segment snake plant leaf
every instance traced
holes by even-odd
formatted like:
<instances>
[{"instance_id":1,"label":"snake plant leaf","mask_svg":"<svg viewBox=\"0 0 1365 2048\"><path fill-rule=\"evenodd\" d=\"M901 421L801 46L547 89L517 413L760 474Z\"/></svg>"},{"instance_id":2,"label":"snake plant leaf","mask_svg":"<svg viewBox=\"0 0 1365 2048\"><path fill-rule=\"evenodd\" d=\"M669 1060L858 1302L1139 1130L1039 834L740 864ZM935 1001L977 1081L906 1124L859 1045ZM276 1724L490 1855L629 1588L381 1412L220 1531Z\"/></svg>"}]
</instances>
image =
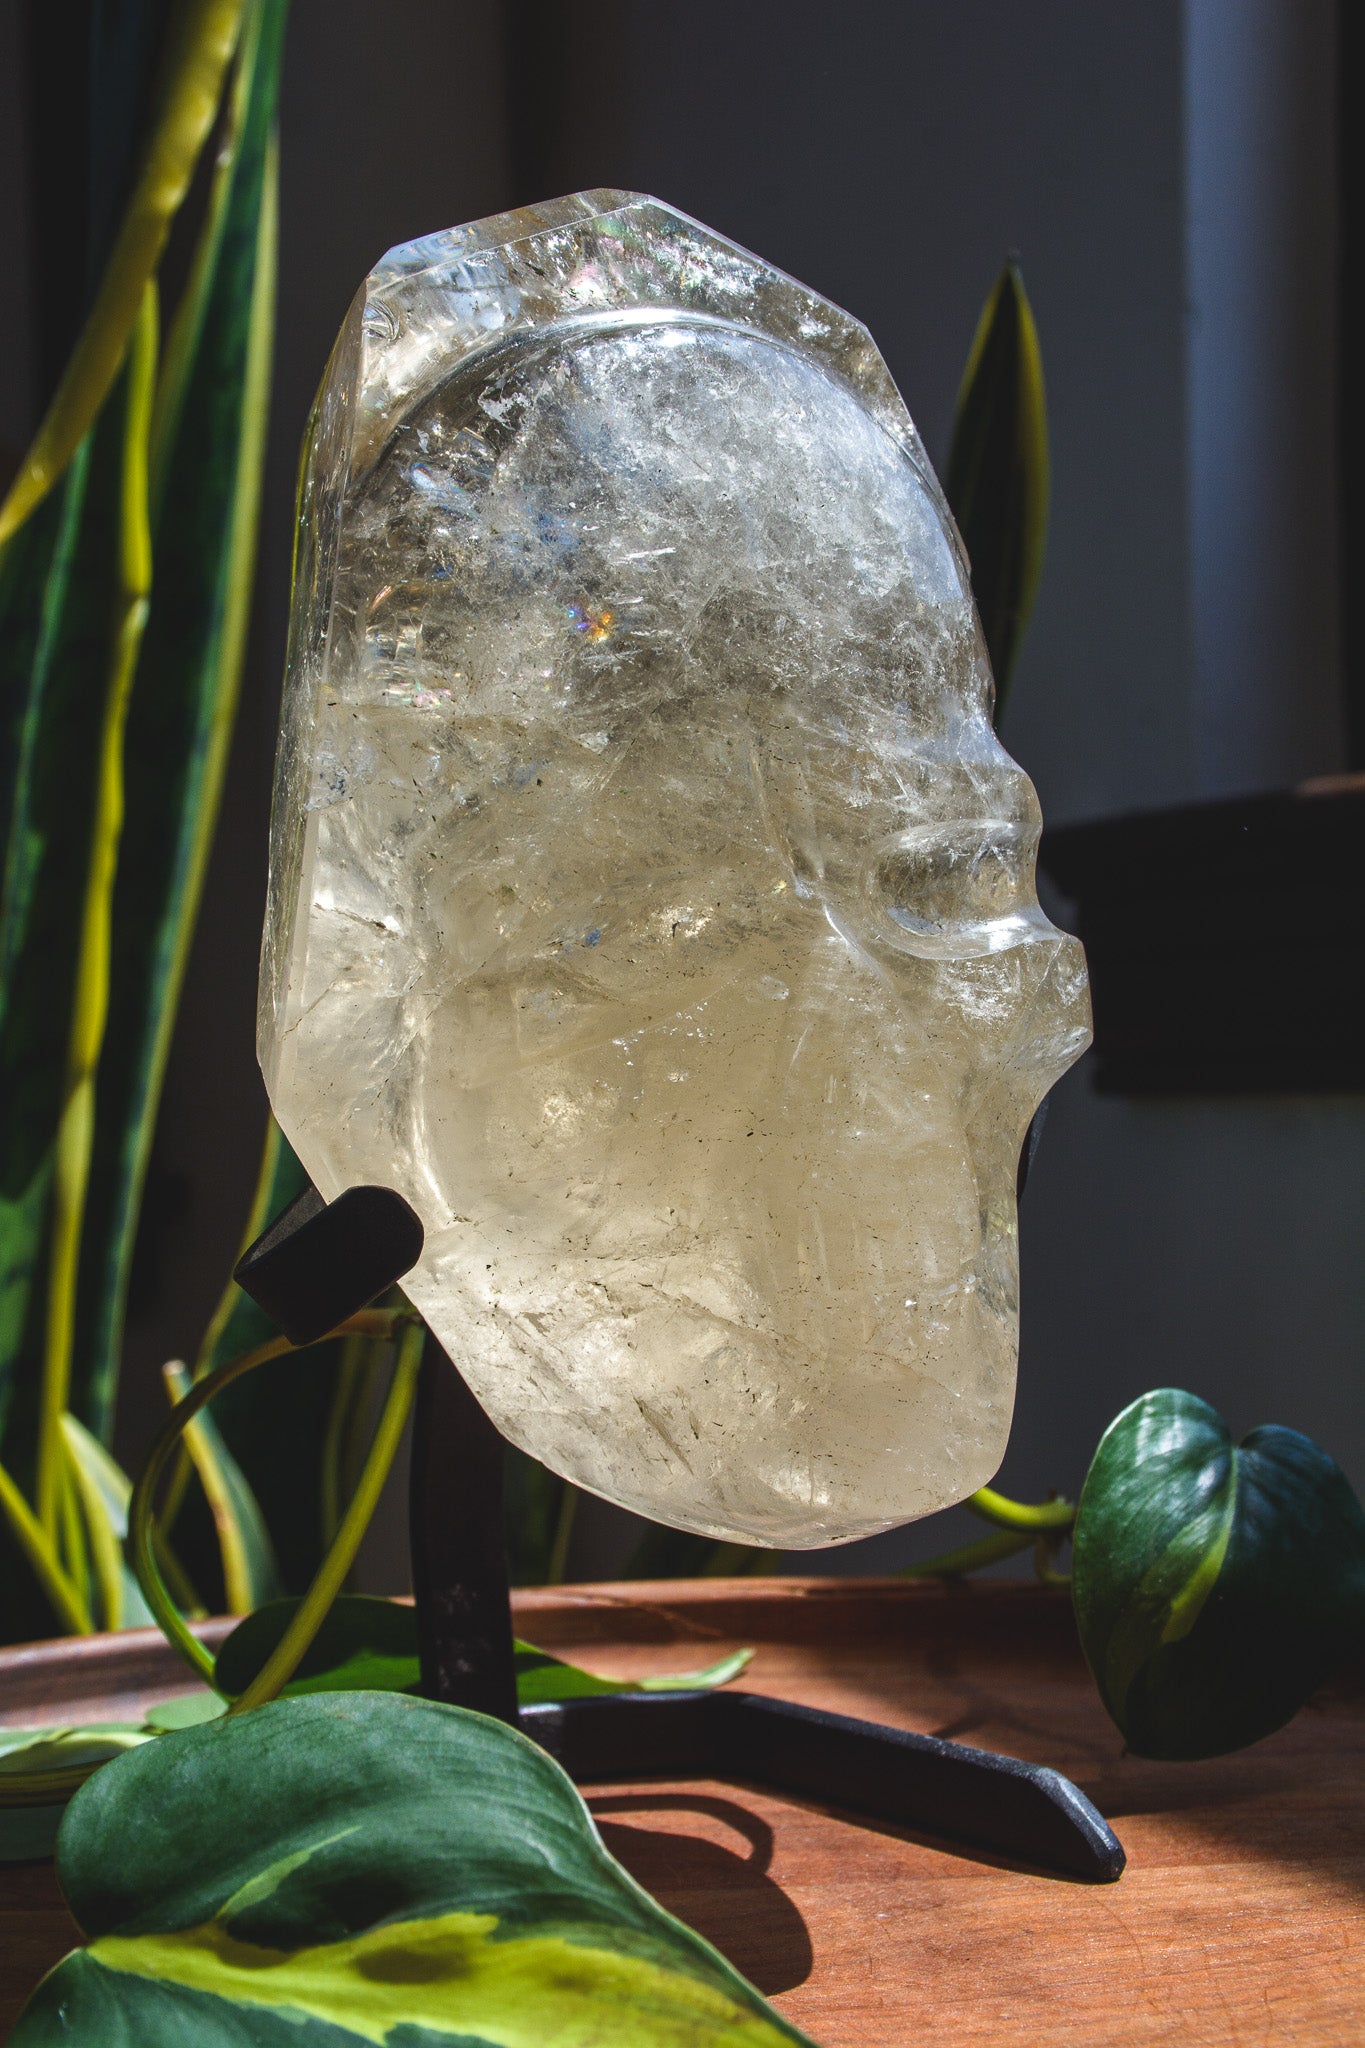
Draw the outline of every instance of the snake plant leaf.
<instances>
[{"instance_id":1,"label":"snake plant leaf","mask_svg":"<svg viewBox=\"0 0 1365 2048\"><path fill-rule=\"evenodd\" d=\"M415 1613L411 1606L366 1596L345 1596L336 1600L285 1692L286 1697L318 1692L366 1689L415 1693L421 1681ZM741 1672L753 1653L740 1650L699 1671L623 1681L600 1677L520 1641L514 1645L519 1701L524 1705L585 1696L644 1690L684 1690L720 1685ZM245 1619L220 1646L215 1665L215 1683L227 1697L236 1697L250 1684L280 1641L300 1602L284 1599L267 1605Z\"/></svg>"},{"instance_id":2,"label":"snake plant leaf","mask_svg":"<svg viewBox=\"0 0 1365 2048\"><path fill-rule=\"evenodd\" d=\"M256 1498L210 1413L202 1412L185 1430L184 1441L208 1502L219 1544L228 1612L244 1615L278 1597L282 1585L270 1533ZM162 1369L172 1400L180 1401L191 1391L191 1376L180 1361L171 1361Z\"/></svg>"},{"instance_id":3,"label":"snake plant leaf","mask_svg":"<svg viewBox=\"0 0 1365 2048\"><path fill-rule=\"evenodd\" d=\"M589 2042L625 2041L643 2048L775 2048L802 2040L716 1952L653 1902L607 1854L571 1781L528 1739L488 1718L386 1692L290 1699L161 1739L103 1769L74 1799L58 1839L58 1878L87 1942L41 1984L11 2038L11 2048L180 2048L223 2048L250 2040L258 2048L343 2048L361 2042L396 2048L586 2048Z\"/></svg>"},{"instance_id":4,"label":"snake plant leaf","mask_svg":"<svg viewBox=\"0 0 1365 2048\"><path fill-rule=\"evenodd\" d=\"M258 0L248 8L232 87L230 120L191 277L171 331L153 425L152 465L154 589L130 710L125 754L126 810L113 912L116 941L99 1081L98 1117L85 1221L73 1405L96 1433L107 1437L112 1419L134 1242L160 1092L219 802L244 653L265 435L275 276L276 113L286 11L283 0Z\"/></svg>"},{"instance_id":5,"label":"snake plant leaf","mask_svg":"<svg viewBox=\"0 0 1365 2048\"><path fill-rule=\"evenodd\" d=\"M63 1436L77 1476L77 1484L103 1595L102 1627L109 1629L154 1626L154 1619L124 1553L132 1488L130 1480L104 1446L70 1413L62 1417Z\"/></svg>"},{"instance_id":6,"label":"snake plant leaf","mask_svg":"<svg viewBox=\"0 0 1365 2048\"><path fill-rule=\"evenodd\" d=\"M960 387L944 487L970 562L973 589L995 679L997 725L1002 714L1017 651L1037 593L1045 553L1049 492L1049 462L1045 391L1037 332L1019 268L1012 260L1005 265L984 307Z\"/></svg>"},{"instance_id":7,"label":"snake plant leaf","mask_svg":"<svg viewBox=\"0 0 1365 2048\"><path fill-rule=\"evenodd\" d=\"M172 222L184 198L217 109L223 76L241 27L244 0L187 0L179 9L175 47L165 71L165 88L153 132L90 314L47 413L0 510L0 545L17 532L61 477L97 419L118 375L147 285L156 269Z\"/></svg>"},{"instance_id":8,"label":"snake plant leaf","mask_svg":"<svg viewBox=\"0 0 1365 2048\"><path fill-rule=\"evenodd\" d=\"M64 628L71 623L67 599L75 570L91 451L82 449L63 484L0 555L0 822L4 829L3 868L0 872L0 1096L6 1107L0 1122L0 1442L21 1382L20 1360L36 1355L34 1331L52 1167L50 1141L60 1103L61 1063L55 1058L51 1016L69 1013L72 963L53 946L53 917L43 899L48 881L70 902L84 872L81 858L63 862L52 838L62 762L46 741L43 708L56 694L69 719L71 668L63 659ZM53 967L66 991L66 1009L50 1009L54 991L45 987L42 1003L25 1000L24 968L29 962ZM70 764L88 799L93 786L93 757L87 733L86 759Z\"/></svg>"},{"instance_id":9,"label":"snake plant leaf","mask_svg":"<svg viewBox=\"0 0 1365 2048\"><path fill-rule=\"evenodd\" d=\"M54 494L0 557L0 693L7 744L13 738L0 903L0 1299L0 1422L8 1459L21 1481L30 1475L42 1363L49 1227L58 1130L67 1084L68 1026L73 1010L99 764L109 625L116 597L125 410L117 392Z\"/></svg>"},{"instance_id":10,"label":"snake plant leaf","mask_svg":"<svg viewBox=\"0 0 1365 2048\"><path fill-rule=\"evenodd\" d=\"M1279 1426L1258 1427L1236 1446L1221 1415L1191 1393L1162 1388L1141 1397L1116 1418L1101 1440L1081 1494L1074 1531L1073 1596L1081 1640L1105 1706L1134 1752L1157 1758L1199 1758L1237 1749L1281 1727L1339 1664L1365 1629L1365 1513L1336 1463L1303 1434Z\"/></svg>"}]
</instances>

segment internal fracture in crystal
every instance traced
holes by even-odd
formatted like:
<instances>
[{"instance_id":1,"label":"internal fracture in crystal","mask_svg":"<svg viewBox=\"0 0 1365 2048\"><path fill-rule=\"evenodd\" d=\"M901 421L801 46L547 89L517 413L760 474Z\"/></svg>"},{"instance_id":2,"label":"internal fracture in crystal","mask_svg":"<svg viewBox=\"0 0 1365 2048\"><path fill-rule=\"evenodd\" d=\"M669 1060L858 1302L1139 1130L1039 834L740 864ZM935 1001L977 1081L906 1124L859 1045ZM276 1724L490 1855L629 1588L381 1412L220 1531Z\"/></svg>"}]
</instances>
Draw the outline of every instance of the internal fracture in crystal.
<instances>
[{"instance_id":1,"label":"internal fracture in crystal","mask_svg":"<svg viewBox=\"0 0 1365 2048\"><path fill-rule=\"evenodd\" d=\"M259 1050L276 1115L325 1198L361 1181L398 1186L424 1219L427 1249L405 1286L501 1430L549 1466L599 1494L677 1526L782 1548L846 1541L949 1505L992 1476L1009 1431L1017 1337L1015 1163L1034 1106L1089 1038L1084 958L1040 913L1032 873L1040 819L1032 788L991 730L991 684L959 543L915 429L865 328L809 290L653 199L599 191L441 234L390 253L365 283L338 340L308 433L263 972Z\"/></svg>"}]
</instances>

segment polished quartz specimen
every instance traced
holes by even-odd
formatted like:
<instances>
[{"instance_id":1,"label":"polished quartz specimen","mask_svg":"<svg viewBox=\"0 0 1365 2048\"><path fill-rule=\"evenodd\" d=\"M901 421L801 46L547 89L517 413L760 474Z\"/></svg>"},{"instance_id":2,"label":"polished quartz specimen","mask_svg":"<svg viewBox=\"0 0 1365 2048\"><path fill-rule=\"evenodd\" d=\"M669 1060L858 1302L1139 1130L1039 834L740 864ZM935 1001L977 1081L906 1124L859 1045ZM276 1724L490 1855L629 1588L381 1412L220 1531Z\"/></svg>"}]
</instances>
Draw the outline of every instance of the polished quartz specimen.
<instances>
[{"instance_id":1,"label":"polished quartz specimen","mask_svg":"<svg viewBox=\"0 0 1365 2048\"><path fill-rule=\"evenodd\" d=\"M399 1187L423 1217L427 1249L406 1288L506 1436L584 1487L676 1526L785 1548L846 1541L949 1505L991 1477L1012 1410L1017 1322L1015 1175L1021 1136L1039 1099L1088 1041L1084 958L1039 912L1032 873L1040 818L1031 786L993 736L990 679L959 542L914 427L865 328L780 272L652 199L598 191L433 236L390 253L363 285L335 348L308 432L263 971L259 1051L277 1117L326 1198L359 1181Z\"/></svg>"}]
</instances>

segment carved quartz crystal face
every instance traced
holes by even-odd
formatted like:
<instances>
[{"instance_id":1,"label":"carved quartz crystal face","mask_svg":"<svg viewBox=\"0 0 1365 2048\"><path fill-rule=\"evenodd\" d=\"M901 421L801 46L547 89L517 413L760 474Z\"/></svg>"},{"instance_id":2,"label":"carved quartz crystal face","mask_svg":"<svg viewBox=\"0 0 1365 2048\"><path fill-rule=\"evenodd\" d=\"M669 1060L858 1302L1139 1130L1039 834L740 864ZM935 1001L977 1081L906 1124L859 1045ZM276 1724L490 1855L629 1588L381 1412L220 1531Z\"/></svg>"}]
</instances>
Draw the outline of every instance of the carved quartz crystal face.
<instances>
[{"instance_id":1,"label":"carved quartz crystal face","mask_svg":"<svg viewBox=\"0 0 1365 2048\"><path fill-rule=\"evenodd\" d=\"M672 1525L785 1548L839 1543L960 1500L997 1469L1011 1419L1017 1328L1015 1171L1032 1110L1089 1037L1083 954L1040 913L1032 874L1040 818L1031 785L994 738L988 670L959 542L914 427L865 328L805 288L653 199L599 191L438 235L390 253L362 287L326 372L307 445L263 975L260 1054L276 1114L324 1197L363 1181L398 1187L422 1216L427 1247L406 1288L505 1435L578 1484Z\"/></svg>"}]
</instances>

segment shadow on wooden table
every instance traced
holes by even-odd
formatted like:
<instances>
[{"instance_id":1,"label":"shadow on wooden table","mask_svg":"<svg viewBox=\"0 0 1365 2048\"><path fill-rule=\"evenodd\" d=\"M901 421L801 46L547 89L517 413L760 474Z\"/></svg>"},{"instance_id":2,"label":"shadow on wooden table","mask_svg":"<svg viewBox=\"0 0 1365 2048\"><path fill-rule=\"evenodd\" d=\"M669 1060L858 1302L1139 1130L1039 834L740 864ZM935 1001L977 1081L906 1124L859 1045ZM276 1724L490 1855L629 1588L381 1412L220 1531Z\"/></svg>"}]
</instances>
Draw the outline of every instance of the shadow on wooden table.
<instances>
[{"instance_id":1,"label":"shadow on wooden table","mask_svg":"<svg viewBox=\"0 0 1365 2048\"><path fill-rule=\"evenodd\" d=\"M1365 1724L1358 1681L1353 1677L1316 1695L1288 1726L1252 1746L1228 1756L1189 1762L1160 1762L1122 1754L1093 1771L1075 1770L1076 1781L1122 1835L1125 1823L1158 1818L1167 1836L1193 1861L1235 1858L1264 1866L1299 1866L1343 1896L1365 1894L1365 1861L1360 1850L1365 1829Z\"/></svg>"},{"instance_id":2,"label":"shadow on wooden table","mask_svg":"<svg viewBox=\"0 0 1365 2048\"><path fill-rule=\"evenodd\" d=\"M699 1794L635 1792L590 1795L587 1802L606 1846L640 1884L713 1945L767 1996L804 1984L813 1964L812 1946L804 1919L782 1888L767 1874L775 1845L771 1826L735 1800ZM657 1815L683 1820L685 1831L612 1821L605 1816ZM738 1834L749 1848L744 1856L717 1835Z\"/></svg>"}]
</instances>

